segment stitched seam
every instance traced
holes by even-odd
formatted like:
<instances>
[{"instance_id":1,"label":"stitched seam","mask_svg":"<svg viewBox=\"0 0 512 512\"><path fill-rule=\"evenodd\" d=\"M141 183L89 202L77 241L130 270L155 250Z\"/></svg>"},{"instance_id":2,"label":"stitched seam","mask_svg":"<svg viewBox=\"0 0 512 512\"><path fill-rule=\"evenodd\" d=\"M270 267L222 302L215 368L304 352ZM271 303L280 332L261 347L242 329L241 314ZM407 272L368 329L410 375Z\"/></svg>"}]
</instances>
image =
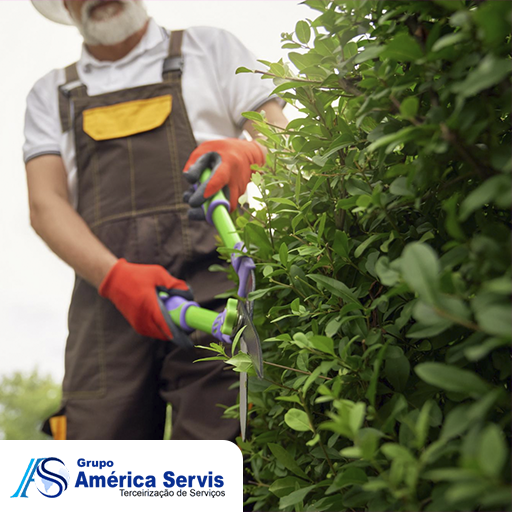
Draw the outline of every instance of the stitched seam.
<instances>
[{"instance_id":1,"label":"stitched seam","mask_svg":"<svg viewBox=\"0 0 512 512\"><path fill-rule=\"evenodd\" d=\"M179 86L180 88L177 94L177 97L181 107L183 116L185 119L185 121L189 131L189 135L190 135L195 145L197 146L197 144L193 131L187 111L186 107L184 103L181 87L181 81L180 79Z\"/></svg>"},{"instance_id":2,"label":"stitched seam","mask_svg":"<svg viewBox=\"0 0 512 512\"><path fill-rule=\"evenodd\" d=\"M65 392L63 394L63 400L74 398L94 398L101 397L105 396L106 392L106 389L101 389L97 391L90 391L92 392L84 391L83 392L79 391Z\"/></svg>"},{"instance_id":3,"label":"stitched seam","mask_svg":"<svg viewBox=\"0 0 512 512\"><path fill-rule=\"evenodd\" d=\"M133 154L132 142L130 138L127 138L127 145L129 158L130 170L130 176L131 194L132 216L136 209L135 192L135 170Z\"/></svg>"},{"instance_id":4,"label":"stitched seam","mask_svg":"<svg viewBox=\"0 0 512 512\"><path fill-rule=\"evenodd\" d=\"M162 242L159 223L158 216L155 215L153 218L155 223L155 229L157 241L158 250L159 258L160 263L162 263L162 255L163 251Z\"/></svg>"},{"instance_id":5,"label":"stitched seam","mask_svg":"<svg viewBox=\"0 0 512 512\"><path fill-rule=\"evenodd\" d=\"M137 217L146 215L154 213L179 211L188 210L189 205L185 204L165 206L160 207L150 208L141 210L137 210L133 212L126 212L105 217L99 221L90 224L91 230L105 223L110 221L119 220Z\"/></svg>"},{"instance_id":6,"label":"stitched seam","mask_svg":"<svg viewBox=\"0 0 512 512\"><path fill-rule=\"evenodd\" d=\"M94 214L95 220L95 224L101 222L100 194L99 187L99 169L95 147L92 139L87 136L88 141L89 149L92 155L93 173L93 182L95 201Z\"/></svg>"},{"instance_id":7,"label":"stitched seam","mask_svg":"<svg viewBox=\"0 0 512 512\"><path fill-rule=\"evenodd\" d=\"M172 183L174 190L174 200L175 204L180 203L182 199L177 197L179 186L176 179L179 171L179 164L177 156L177 149L175 133L174 124L170 116L166 125L166 132L168 141L169 151L170 156L172 164L170 171L170 175Z\"/></svg>"},{"instance_id":8,"label":"stitched seam","mask_svg":"<svg viewBox=\"0 0 512 512\"><path fill-rule=\"evenodd\" d=\"M102 300L96 300L97 317L100 321L97 323L99 346L98 348L99 352L98 357L100 376L100 392L106 393L107 389L106 382L106 364L105 345L104 320L104 311L102 307Z\"/></svg>"},{"instance_id":9,"label":"stitched seam","mask_svg":"<svg viewBox=\"0 0 512 512\"><path fill-rule=\"evenodd\" d=\"M181 216L182 235L182 239L184 248L185 256L187 260L192 260L192 250L190 238L189 233L189 227L188 212L183 212Z\"/></svg>"}]
</instances>

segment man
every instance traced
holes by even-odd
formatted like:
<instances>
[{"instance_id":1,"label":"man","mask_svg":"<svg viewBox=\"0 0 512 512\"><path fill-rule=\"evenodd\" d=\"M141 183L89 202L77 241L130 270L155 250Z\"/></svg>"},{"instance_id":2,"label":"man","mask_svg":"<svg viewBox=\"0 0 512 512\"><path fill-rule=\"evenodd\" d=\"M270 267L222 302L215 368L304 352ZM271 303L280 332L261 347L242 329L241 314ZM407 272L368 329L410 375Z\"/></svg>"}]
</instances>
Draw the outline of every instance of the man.
<instances>
[{"instance_id":1,"label":"man","mask_svg":"<svg viewBox=\"0 0 512 512\"><path fill-rule=\"evenodd\" d=\"M238 433L237 422L223 419L218 403L234 404L237 390L230 389L236 378L216 363L192 363L199 355L175 347L168 324L159 310L155 289L162 288L186 295L192 287L196 301L206 308L222 306L213 297L231 287L221 273L210 273L208 267L217 260L213 227L190 221L182 197L188 186L182 171L212 166L216 169L208 185L189 200L194 207L222 188L229 193L232 210L250 179L252 165L264 165L265 151L257 142L240 139L243 128L255 139L257 132L240 114L248 110L264 110L271 123L286 126L280 103L269 98L269 89L253 76L233 74L238 66L255 66L253 57L230 33L205 27L169 34L148 17L142 1L34 0L33 5L50 20L77 26L85 42L79 63L48 74L36 83L27 100L24 154L26 165L32 226L55 253L75 269L77 275L70 308L63 389L63 412L52 424L64 439L162 439L167 401L173 405L173 439L234 439ZM195 343L208 344L208 338L195 337Z\"/></svg>"}]
</instances>

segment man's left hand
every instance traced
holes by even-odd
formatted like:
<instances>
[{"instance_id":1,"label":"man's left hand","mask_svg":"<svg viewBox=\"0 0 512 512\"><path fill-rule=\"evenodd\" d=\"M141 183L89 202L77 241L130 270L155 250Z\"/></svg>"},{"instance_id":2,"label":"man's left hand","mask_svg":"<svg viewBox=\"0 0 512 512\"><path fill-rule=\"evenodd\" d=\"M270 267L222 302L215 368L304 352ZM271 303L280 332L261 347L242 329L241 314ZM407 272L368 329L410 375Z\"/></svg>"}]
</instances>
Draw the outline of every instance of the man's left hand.
<instances>
[{"instance_id":1,"label":"man's left hand","mask_svg":"<svg viewBox=\"0 0 512 512\"><path fill-rule=\"evenodd\" d=\"M245 191L251 179L253 165L263 166L265 162L265 156L262 148L257 142L235 139L223 139L225 140L208 141L198 146L191 155L184 169L187 180L192 184L198 184L198 188L187 200L192 208L200 207L204 202L222 189L230 204L230 212L237 208L238 200ZM211 169L212 173L211 177L203 183L199 184L200 177L205 169Z\"/></svg>"}]
</instances>

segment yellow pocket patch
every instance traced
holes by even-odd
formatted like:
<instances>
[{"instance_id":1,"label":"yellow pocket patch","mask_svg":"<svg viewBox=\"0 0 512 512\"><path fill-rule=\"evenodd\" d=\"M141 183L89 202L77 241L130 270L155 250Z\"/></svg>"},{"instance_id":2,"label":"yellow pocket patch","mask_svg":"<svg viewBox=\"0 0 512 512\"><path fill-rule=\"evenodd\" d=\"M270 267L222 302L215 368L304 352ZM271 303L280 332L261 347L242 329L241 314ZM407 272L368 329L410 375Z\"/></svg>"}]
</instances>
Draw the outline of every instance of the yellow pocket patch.
<instances>
[{"instance_id":1,"label":"yellow pocket patch","mask_svg":"<svg viewBox=\"0 0 512 512\"><path fill-rule=\"evenodd\" d=\"M54 416L49 419L52 435L54 440L66 440L67 432L67 420L65 416Z\"/></svg>"},{"instance_id":2,"label":"yellow pocket patch","mask_svg":"<svg viewBox=\"0 0 512 512\"><path fill-rule=\"evenodd\" d=\"M167 95L154 98L133 101L104 107L99 107L83 111L83 129L93 140L100 141L125 137L149 131L159 127L165 122L172 110L172 95Z\"/></svg>"}]
</instances>

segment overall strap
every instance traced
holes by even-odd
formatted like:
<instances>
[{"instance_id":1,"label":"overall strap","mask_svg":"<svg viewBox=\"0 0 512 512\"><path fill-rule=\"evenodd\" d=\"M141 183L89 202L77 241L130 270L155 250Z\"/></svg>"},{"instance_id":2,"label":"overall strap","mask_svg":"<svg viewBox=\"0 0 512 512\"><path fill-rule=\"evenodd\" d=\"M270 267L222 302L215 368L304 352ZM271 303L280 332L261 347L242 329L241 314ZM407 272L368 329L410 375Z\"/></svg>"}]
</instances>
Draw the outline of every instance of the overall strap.
<instances>
[{"instance_id":1,"label":"overall strap","mask_svg":"<svg viewBox=\"0 0 512 512\"><path fill-rule=\"evenodd\" d=\"M163 68L163 80L167 82L180 82L183 69L184 60L182 54L182 44L184 32L183 30L171 32L170 36L168 56L164 61Z\"/></svg>"},{"instance_id":2,"label":"overall strap","mask_svg":"<svg viewBox=\"0 0 512 512\"><path fill-rule=\"evenodd\" d=\"M60 118L62 130L63 133L69 130L72 126L72 116L71 101L72 95L83 96L87 96L86 86L82 84L79 78L77 68L77 64L75 63L65 68L65 83L58 88L59 108Z\"/></svg>"}]
</instances>

